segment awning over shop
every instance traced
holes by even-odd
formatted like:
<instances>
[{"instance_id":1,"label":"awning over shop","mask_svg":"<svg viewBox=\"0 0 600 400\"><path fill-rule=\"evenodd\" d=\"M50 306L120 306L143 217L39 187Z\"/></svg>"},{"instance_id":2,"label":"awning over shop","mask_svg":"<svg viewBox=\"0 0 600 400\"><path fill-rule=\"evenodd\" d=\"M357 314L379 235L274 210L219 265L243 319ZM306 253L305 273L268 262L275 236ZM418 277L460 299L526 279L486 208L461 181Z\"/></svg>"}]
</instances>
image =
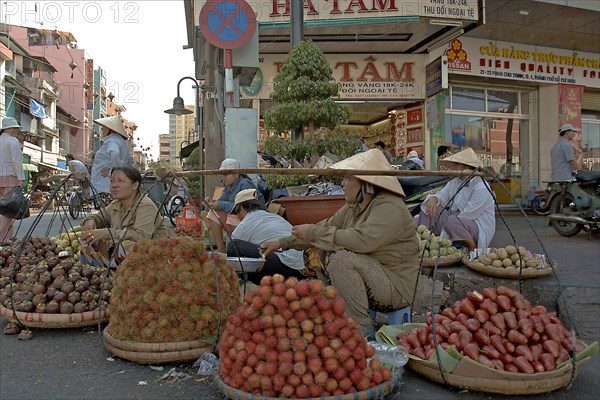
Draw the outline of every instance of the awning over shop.
<instances>
[{"instance_id":1,"label":"awning over shop","mask_svg":"<svg viewBox=\"0 0 600 400\"><path fill-rule=\"evenodd\" d=\"M23 165L23 169L24 171L39 172L39 170L37 166L33 164L24 163Z\"/></svg>"},{"instance_id":2,"label":"awning over shop","mask_svg":"<svg viewBox=\"0 0 600 400\"><path fill-rule=\"evenodd\" d=\"M48 168L63 172L69 172L69 170L66 170L59 167L55 165L45 163L41 162L36 162L37 165L42 167L44 168Z\"/></svg>"}]
</instances>

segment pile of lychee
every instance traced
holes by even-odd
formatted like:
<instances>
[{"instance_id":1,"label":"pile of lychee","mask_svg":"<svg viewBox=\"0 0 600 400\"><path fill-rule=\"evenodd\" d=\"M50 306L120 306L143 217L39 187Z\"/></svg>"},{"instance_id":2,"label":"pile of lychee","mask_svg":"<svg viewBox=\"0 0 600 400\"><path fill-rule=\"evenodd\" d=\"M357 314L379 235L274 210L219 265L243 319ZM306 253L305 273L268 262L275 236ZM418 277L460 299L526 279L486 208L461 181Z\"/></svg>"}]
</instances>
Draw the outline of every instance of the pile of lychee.
<instances>
[{"instance_id":1,"label":"pile of lychee","mask_svg":"<svg viewBox=\"0 0 600 400\"><path fill-rule=\"evenodd\" d=\"M219 375L227 385L240 390L265 396L291 398L307 398L346 394L366 390L391 379L391 373L378 359L373 358L375 350L363 337L359 326L352 318L345 316L345 303L334 287L324 285L318 280L299 280L276 274L262 279L256 291L246 294L242 306L229 317L219 345Z\"/></svg>"}]
</instances>

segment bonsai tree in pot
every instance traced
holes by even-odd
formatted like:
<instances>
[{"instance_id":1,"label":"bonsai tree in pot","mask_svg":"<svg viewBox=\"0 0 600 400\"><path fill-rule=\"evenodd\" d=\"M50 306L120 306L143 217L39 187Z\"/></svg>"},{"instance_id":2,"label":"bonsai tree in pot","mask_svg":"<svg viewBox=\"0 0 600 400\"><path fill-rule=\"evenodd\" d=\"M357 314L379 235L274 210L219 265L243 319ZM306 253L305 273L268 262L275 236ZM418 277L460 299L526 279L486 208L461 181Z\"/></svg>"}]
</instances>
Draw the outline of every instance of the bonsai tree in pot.
<instances>
[{"instance_id":1,"label":"bonsai tree in pot","mask_svg":"<svg viewBox=\"0 0 600 400\"><path fill-rule=\"evenodd\" d=\"M339 87L333 77L333 72L322 51L310 39L299 43L292 49L284 61L280 71L275 78L275 86L270 98L275 105L265 113L265 123L267 127L274 130L278 133L289 131L295 132L297 138L302 138L305 128L311 133L322 127L335 127L347 123L352 111L348 105L335 103L333 98L339 95Z\"/></svg>"},{"instance_id":2,"label":"bonsai tree in pot","mask_svg":"<svg viewBox=\"0 0 600 400\"><path fill-rule=\"evenodd\" d=\"M317 157L329 151L342 159L353 154L361 147L357 137L344 135L341 131L334 129L348 121L352 111L348 105L335 103L334 99L339 93L339 87L333 77L333 72L322 51L312 41L308 40L297 44L286 57L279 73L275 78L275 87L271 95L274 106L265 113L265 123L268 128L280 133L291 131L296 140L291 142L276 136L266 139L265 144L266 151L275 157L282 158L292 166L307 166L314 164ZM313 182L313 178L305 176L272 175L266 178L267 183L271 188L300 185ZM305 127L309 135L304 138Z\"/></svg>"}]
</instances>

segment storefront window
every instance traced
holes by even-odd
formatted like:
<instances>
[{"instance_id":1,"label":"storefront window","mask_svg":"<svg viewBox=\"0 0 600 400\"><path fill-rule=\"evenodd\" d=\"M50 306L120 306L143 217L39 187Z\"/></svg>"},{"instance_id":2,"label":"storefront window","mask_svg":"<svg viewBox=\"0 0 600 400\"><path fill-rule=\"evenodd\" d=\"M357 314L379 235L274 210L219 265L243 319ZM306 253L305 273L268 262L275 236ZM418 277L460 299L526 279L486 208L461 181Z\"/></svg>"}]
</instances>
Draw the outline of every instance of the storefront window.
<instances>
[{"instance_id":1,"label":"storefront window","mask_svg":"<svg viewBox=\"0 0 600 400\"><path fill-rule=\"evenodd\" d=\"M600 114L588 114L584 113L582 116L582 146L584 157L583 164L583 168L595 171L600 171Z\"/></svg>"},{"instance_id":2,"label":"storefront window","mask_svg":"<svg viewBox=\"0 0 600 400\"><path fill-rule=\"evenodd\" d=\"M485 111L485 91L482 89L467 87L451 87L450 95L447 101L450 108L454 110L475 111Z\"/></svg>"},{"instance_id":3,"label":"storefront window","mask_svg":"<svg viewBox=\"0 0 600 400\"><path fill-rule=\"evenodd\" d=\"M488 90L487 97L487 111L490 112L509 113L513 114L519 112L518 92L512 91L506 91Z\"/></svg>"},{"instance_id":4,"label":"storefront window","mask_svg":"<svg viewBox=\"0 0 600 400\"><path fill-rule=\"evenodd\" d=\"M517 90L462 87L451 86L449 91L450 97L446 104L450 108L446 110L444 139L458 147L455 152L470 147L480 156L485 167L491 167L496 175L502 179L503 183L510 191L513 197L521 198L521 179L528 179L521 176L523 166L528 161L521 158L522 140L528 140L529 134L528 120L529 116L523 113L522 103L526 106L529 100L529 93ZM512 203L512 199L502 190L495 186L496 193L499 203Z\"/></svg>"},{"instance_id":5,"label":"storefront window","mask_svg":"<svg viewBox=\"0 0 600 400\"><path fill-rule=\"evenodd\" d=\"M446 116L445 140L454 144L460 149L471 147L484 160L484 165L492 167L502 177L509 177L518 174L520 162L520 129L521 121L504 117L468 116L450 114Z\"/></svg>"}]
</instances>

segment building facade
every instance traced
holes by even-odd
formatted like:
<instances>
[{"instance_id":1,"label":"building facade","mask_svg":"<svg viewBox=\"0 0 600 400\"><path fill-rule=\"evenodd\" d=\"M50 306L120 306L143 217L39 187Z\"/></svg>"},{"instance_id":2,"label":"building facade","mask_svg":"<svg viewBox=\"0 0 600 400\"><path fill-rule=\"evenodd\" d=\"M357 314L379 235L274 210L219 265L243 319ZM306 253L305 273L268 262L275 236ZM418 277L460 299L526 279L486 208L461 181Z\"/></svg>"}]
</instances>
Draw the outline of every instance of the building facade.
<instances>
[{"instance_id":1,"label":"building facade","mask_svg":"<svg viewBox=\"0 0 600 400\"><path fill-rule=\"evenodd\" d=\"M428 168L436 169L437 148L444 143L452 143L457 149L473 147L487 167L492 167L513 196L522 202L531 191L544 186L550 175L549 150L558 138L558 128L565 122L583 128L573 144L583 157L582 168L599 169L600 132L600 2L499 1L436 2L435 8L422 4L410 10L397 2L328 2L324 0L312 0L304 4L304 38L313 40L325 54L340 85L339 101L352 105L353 114L345 130L366 138L368 144L381 139L400 163L409 150L415 149L424 159ZM257 4L254 8L258 24L258 70L251 84L240 88L240 107L258 108L260 116L270 107L269 97L277 71L290 48L291 2L282 0ZM185 1L188 26L188 43L195 46L197 69L209 78L211 59L205 57L197 43L207 46L195 36L202 22L197 18L206 1ZM217 107L222 96L222 82L217 79L215 92ZM260 120L259 140L269 133ZM513 202L507 194L501 201Z\"/></svg>"}]
</instances>

